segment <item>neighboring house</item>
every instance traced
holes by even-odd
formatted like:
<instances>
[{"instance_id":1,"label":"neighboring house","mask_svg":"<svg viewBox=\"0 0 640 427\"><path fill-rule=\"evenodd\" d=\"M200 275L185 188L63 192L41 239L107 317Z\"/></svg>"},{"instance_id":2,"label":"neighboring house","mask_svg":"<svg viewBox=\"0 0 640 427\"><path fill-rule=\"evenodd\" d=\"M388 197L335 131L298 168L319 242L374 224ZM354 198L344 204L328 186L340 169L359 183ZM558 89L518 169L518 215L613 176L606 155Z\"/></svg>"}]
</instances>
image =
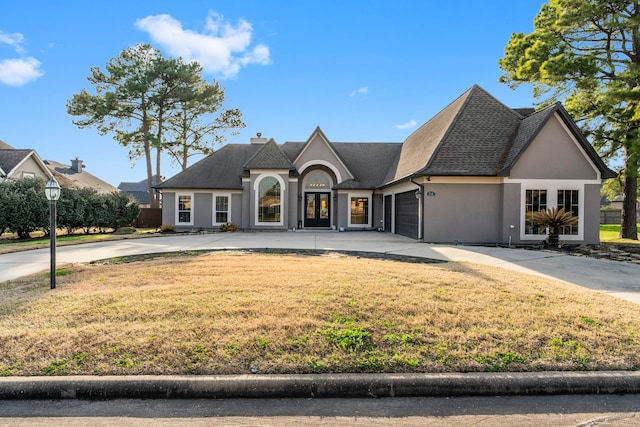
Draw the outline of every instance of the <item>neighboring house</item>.
<instances>
[{"instance_id":1,"label":"neighboring house","mask_svg":"<svg viewBox=\"0 0 640 427\"><path fill-rule=\"evenodd\" d=\"M623 209L623 205L624 197L621 195L617 195L610 203L609 201L609 206L622 210ZM640 200L639 198L636 202L636 209L638 221L640 222Z\"/></svg>"},{"instance_id":2,"label":"neighboring house","mask_svg":"<svg viewBox=\"0 0 640 427\"><path fill-rule=\"evenodd\" d=\"M66 165L50 160L45 160L45 164L61 186L73 188L93 188L98 194L106 194L119 191L117 188L84 170L85 166L82 160L76 158L71 161L71 165Z\"/></svg>"},{"instance_id":3,"label":"neighboring house","mask_svg":"<svg viewBox=\"0 0 640 427\"><path fill-rule=\"evenodd\" d=\"M34 150L30 149L15 149L4 142L0 141L0 181L8 179L35 178L50 179L51 175L46 166Z\"/></svg>"},{"instance_id":4,"label":"neighboring house","mask_svg":"<svg viewBox=\"0 0 640 427\"><path fill-rule=\"evenodd\" d=\"M281 145L262 137L251 138L250 144L229 144L156 187L163 193L163 224L173 224L177 230L214 229L227 222L235 223L243 229L264 230L308 229L370 230L379 229L428 242L493 243L531 243L543 241L546 233L527 221L527 212L554 207L564 208L579 217L578 225L564 229L560 240L575 243L599 243L599 193L602 180L616 176L605 165L559 102L537 112L531 109L509 109L477 85L473 86L401 143L339 143L330 141L320 128L316 128L306 142L288 142Z\"/></svg>"},{"instance_id":5,"label":"neighboring house","mask_svg":"<svg viewBox=\"0 0 640 427\"><path fill-rule=\"evenodd\" d=\"M129 194L138 202L140 207L145 208L150 207L150 197L148 187L148 179L143 180L138 182L122 182L118 185L118 189L124 192ZM158 185L161 181L157 175L153 175L152 180L153 186Z\"/></svg>"}]
</instances>

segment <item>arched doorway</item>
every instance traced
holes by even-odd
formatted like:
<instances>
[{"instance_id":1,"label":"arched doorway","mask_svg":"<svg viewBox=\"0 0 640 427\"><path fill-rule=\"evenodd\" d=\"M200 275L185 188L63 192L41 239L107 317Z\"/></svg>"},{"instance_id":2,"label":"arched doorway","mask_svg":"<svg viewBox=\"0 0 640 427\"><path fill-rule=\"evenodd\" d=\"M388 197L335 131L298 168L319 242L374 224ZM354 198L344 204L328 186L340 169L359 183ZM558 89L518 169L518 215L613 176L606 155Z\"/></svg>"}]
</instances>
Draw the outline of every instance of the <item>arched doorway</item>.
<instances>
[{"instance_id":1,"label":"arched doorway","mask_svg":"<svg viewBox=\"0 0 640 427\"><path fill-rule=\"evenodd\" d=\"M303 213L304 221L304 227L329 228L331 225L331 194L332 182L331 178L326 172L319 170L315 170L308 173L304 179L303 183L304 199Z\"/></svg>"}]
</instances>

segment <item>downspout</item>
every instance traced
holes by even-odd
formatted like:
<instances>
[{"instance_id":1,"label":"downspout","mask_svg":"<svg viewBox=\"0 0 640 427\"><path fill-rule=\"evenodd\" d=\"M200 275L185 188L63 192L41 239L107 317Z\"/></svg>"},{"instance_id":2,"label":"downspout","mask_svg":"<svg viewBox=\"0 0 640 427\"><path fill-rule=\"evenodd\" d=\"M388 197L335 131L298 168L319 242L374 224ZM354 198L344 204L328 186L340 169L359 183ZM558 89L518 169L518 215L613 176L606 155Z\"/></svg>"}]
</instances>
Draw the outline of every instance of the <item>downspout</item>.
<instances>
[{"instance_id":1,"label":"downspout","mask_svg":"<svg viewBox=\"0 0 640 427\"><path fill-rule=\"evenodd\" d=\"M409 177L411 182L419 187L419 194L416 195L419 201L418 212L418 240L421 241L423 240L423 214L424 192L424 186L414 181L413 177Z\"/></svg>"}]
</instances>

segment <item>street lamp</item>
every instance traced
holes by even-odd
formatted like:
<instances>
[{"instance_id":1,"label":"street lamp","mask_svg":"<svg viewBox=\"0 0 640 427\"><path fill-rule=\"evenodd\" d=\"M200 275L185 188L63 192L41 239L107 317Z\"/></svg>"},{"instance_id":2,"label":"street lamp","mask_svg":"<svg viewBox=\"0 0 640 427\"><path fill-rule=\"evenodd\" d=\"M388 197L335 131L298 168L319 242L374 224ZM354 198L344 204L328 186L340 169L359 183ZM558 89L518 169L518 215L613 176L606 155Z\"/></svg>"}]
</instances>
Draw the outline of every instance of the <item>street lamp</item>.
<instances>
[{"instance_id":1,"label":"street lamp","mask_svg":"<svg viewBox=\"0 0 640 427\"><path fill-rule=\"evenodd\" d=\"M50 202L50 288L55 290L56 284L56 263L55 258L56 236L56 231L57 227L56 222L56 201L60 198L61 188L53 176L45 185L45 196Z\"/></svg>"}]
</instances>

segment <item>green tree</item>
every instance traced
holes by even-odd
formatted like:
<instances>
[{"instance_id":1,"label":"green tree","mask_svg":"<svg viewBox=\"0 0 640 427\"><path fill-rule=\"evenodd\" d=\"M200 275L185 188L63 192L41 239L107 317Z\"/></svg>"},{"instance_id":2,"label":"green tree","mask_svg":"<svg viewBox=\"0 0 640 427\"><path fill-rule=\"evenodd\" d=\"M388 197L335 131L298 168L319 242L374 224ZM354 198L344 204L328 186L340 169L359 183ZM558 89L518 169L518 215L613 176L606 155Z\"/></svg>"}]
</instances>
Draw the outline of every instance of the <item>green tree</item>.
<instances>
[{"instance_id":1,"label":"green tree","mask_svg":"<svg viewBox=\"0 0 640 427\"><path fill-rule=\"evenodd\" d=\"M225 95L223 88L217 82L209 83L201 79L199 82L183 91L177 104L175 112L168 122L167 130L171 136L165 147L170 156L181 166L182 170L187 169L189 159L192 155L213 153L215 145L222 144L226 139L227 132L231 135L237 135L240 129L245 127L240 110L236 109L229 109L220 111L224 103Z\"/></svg>"},{"instance_id":2,"label":"green tree","mask_svg":"<svg viewBox=\"0 0 640 427\"><path fill-rule=\"evenodd\" d=\"M67 101L67 112L73 116L85 116L72 122L80 128L96 127L102 136L113 132L115 140L123 146L129 148L129 155L131 160L144 156L146 165L149 192L152 206L157 207L157 201L155 193L151 187L153 174L151 152L153 137L152 127L153 121L152 89L155 78L155 61L161 56L160 52L149 45L137 45L122 51L120 55L110 60L103 71L97 67L91 68L91 75L87 78L96 91L95 96L84 89Z\"/></svg>"},{"instance_id":3,"label":"green tree","mask_svg":"<svg viewBox=\"0 0 640 427\"><path fill-rule=\"evenodd\" d=\"M24 239L29 238L31 232L42 229L47 233L49 232L49 203L46 198L44 192L44 181L37 179L26 178L17 180L8 180L0 183L0 192L2 203L0 203L0 228L17 234L19 238Z\"/></svg>"},{"instance_id":4,"label":"green tree","mask_svg":"<svg viewBox=\"0 0 640 427\"><path fill-rule=\"evenodd\" d=\"M534 96L543 104L562 100L568 110L580 124L584 133L604 157L613 161L621 159L624 167L624 196L621 238L637 239L635 199L637 194L640 147L640 10L638 1L604 0L549 0L540 10L534 20L534 30L531 34L513 33L505 49L505 56L498 62L504 73L499 80L514 88L523 83L532 84Z\"/></svg>"},{"instance_id":5,"label":"green tree","mask_svg":"<svg viewBox=\"0 0 640 427\"><path fill-rule=\"evenodd\" d=\"M129 149L130 160L145 158L149 194L152 207L159 207L157 196L153 189L152 149L156 151L155 175L161 176L161 152L166 151L174 158L176 145L187 146L186 151L209 152L206 144L201 143L206 135L213 135L216 142L221 141L220 132L227 129L244 127L239 110L225 110L209 124L203 116L215 113L222 107L224 92L217 83L209 84L202 80L202 67L197 63L184 63L182 59L164 58L158 50L147 44L132 46L108 62L104 71L96 67L92 68L88 79L97 93L93 94L84 89L67 101L67 111L70 115L82 117L73 121L79 128L96 127L101 135L111 134L118 143ZM178 132L176 127L179 122L186 123L189 127ZM167 142L164 134L169 127L173 138ZM186 160L182 165L186 168Z\"/></svg>"}]
</instances>

